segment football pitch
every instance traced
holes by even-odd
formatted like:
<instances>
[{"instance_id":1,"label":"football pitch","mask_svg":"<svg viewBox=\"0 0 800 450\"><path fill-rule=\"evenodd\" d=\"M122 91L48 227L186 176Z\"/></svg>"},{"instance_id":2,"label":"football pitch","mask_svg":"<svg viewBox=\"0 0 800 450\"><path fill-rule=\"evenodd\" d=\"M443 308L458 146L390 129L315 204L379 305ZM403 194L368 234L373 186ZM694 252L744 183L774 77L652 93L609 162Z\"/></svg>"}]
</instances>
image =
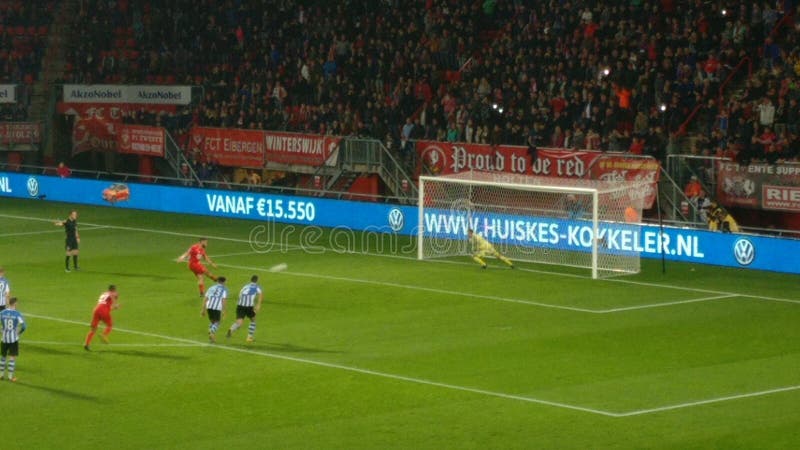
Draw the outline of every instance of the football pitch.
<instances>
[{"instance_id":1,"label":"football pitch","mask_svg":"<svg viewBox=\"0 0 800 450\"><path fill-rule=\"evenodd\" d=\"M797 448L800 444L800 281L796 276L674 263L644 260L641 275L591 281L588 271L522 263L514 271L493 260L486 271L465 257L419 262L411 239L233 220L0 198L0 261L29 326L20 343L16 383L0 382L3 416L0 434L3 449L56 449L110 446L117 449L306 448L500 449L521 448ZM195 281L185 264L174 260L201 236L209 238L208 253L219 266L214 272L227 277L230 296L216 345L210 344ZM223 335L234 319L236 293L256 273L265 295L254 343L245 343L246 325L227 340ZM96 298L110 284L117 284L120 296L110 345L95 338L90 353L82 348ZM81 272L64 273L64 230L53 225L74 207L79 211ZM286 271L272 274L267 268L279 263L289 264ZM797 255L787 255L787 264L797 264Z\"/></svg>"}]
</instances>

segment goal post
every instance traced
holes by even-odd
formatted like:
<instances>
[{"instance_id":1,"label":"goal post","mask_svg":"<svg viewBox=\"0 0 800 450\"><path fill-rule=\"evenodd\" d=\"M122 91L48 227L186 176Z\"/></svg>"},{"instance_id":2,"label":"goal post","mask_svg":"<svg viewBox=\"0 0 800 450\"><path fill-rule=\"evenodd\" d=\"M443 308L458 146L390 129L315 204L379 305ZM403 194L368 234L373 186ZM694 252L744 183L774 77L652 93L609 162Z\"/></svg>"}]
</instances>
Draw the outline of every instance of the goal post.
<instances>
[{"instance_id":1,"label":"goal post","mask_svg":"<svg viewBox=\"0 0 800 450\"><path fill-rule=\"evenodd\" d=\"M501 253L513 260L589 269L593 278L636 273L640 271L639 241L645 182L615 182L479 172L465 172L460 174L434 177L423 176L419 179L417 252L418 260L470 255L472 251L466 233L470 229L483 236Z\"/></svg>"}]
</instances>

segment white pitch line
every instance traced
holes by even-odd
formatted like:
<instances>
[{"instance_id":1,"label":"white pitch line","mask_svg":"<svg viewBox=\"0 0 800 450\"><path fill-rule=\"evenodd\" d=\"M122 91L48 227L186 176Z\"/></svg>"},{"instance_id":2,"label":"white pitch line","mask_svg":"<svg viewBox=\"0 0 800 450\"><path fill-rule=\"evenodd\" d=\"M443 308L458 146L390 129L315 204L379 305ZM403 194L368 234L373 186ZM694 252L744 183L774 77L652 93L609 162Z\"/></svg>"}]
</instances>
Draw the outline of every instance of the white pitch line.
<instances>
[{"instance_id":1,"label":"white pitch line","mask_svg":"<svg viewBox=\"0 0 800 450\"><path fill-rule=\"evenodd\" d=\"M759 300L795 304L800 304L800 300L733 292L721 291L658 283L643 282L618 278L608 278L595 281L599 282L620 283L642 286L678 290L715 295L737 296ZM124 230L185 237L206 237L217 240L250 244L250 240L245 239L174 232L163 230L90 223L85 224L89 225ZM397 255L390 255L357 251L345 251L329 249L333 252L378 257L417 261L416 257ZM523 268L517 270L529 272L570 278L589 279L589 277L580 275ZM52 222L52 219L46 219L34 217L0 214L1 217L23 220L42 221ZM454 264L469 265L474 263L451 261L434 261L440 263L445 262ZM597 314L598 310L586 310ZM301 248L301 246L290 246ZM253 252L258 254L261 252Z\"/></svg>"},{"instance_id":2,"label":"white pitch line","mask_svg":"<svg viewBox=\"0 0 800 450\"><path fill-rule=\"evenodd\" d=\"M334 369L411 383L437 387L458 391L537 404L590 413L611 417L618 417L616 413L564 403L505 393L439 382L423 379L339 364L320 361L249 349L205 343L197 341L152 333L120 328L115 328L116 331L173 341L199 347L209 347L227 351L256 355L269 358ZM84 322L33 314L26 314L30 317L64 323L80 325L88 325Z\"/></svg>"},{"instance_id":3,"label":"white pitch line","mask_svg":"<svg viewBox=\"0 0 800 450\"><path fill-rule=\"evenodd\" d=\"M644 309L656 308L684 304L704 302L715 300L733 298L738 297L735 295L722 295L718 296L708 297L701 298L669 302L640 305L625 307L612 308L610 309L596 311L597 313L602 314L612 313Z\"/></svg>"},{"instance_id":4,"label":"white pitch line","mask_svg":"<svg viewBox=\"0 0 800 450\"><path fill-rule=\"evenodd\" d=\"M237 256L254 255L259 255L279 253L287 253L291 251L301 250L301 247L297 246L294 246L289 248L284 247L279 249L262 252L249 251L245 252L240 252L221 254L215 254L209 255L215 258L221 258Z\"/></svg>"},{"instance_id":5,"label":"white pitch line","mask_svg":"<svg viewBox=\"0 0 800 450\"><path fill-rule=\"evenodd\" d=\"M55 230L47 230L27 232L10 233L0 234L0 238L10 237L17 236L36 235L43 234L60 233L64 233L64 229L57 229ZM81 227L78 231L88 231L100 229L105 229L110 228L107 226L93 226L89 227Z\"/></svg>"},{"instance_id":6,"label":"white pitch line","mask_svg":"<svg viewBox=\"0 0 800 450\"><path fill-rule=\"evenodd\" d=\"M221 350L254 355L275 359L345 371L411 383L488 396L590 413L615 418L623 418L711 404L769 395L785 392L800 390L800 385L776 388L767 390L738 394L658 407L621 412L616 412L524 396L440 382L350 366L250 349L213 344L165 335L121 328L114 328L118 331L136 335L151 337L179 343L187 347L209 347ZM28 313L27 316L44 320L79 325L89 325L84 322ZM36 341L25 341L32 343Z\"/></svg>"},{"instance_id":7,"label":"white pitch line","mask_svg":"<svg viewBox=\"0 0 800 450\"><path fill-rule=\"evenodd\" d=\"M598 311L590 309L537 302L527 300L485 295L418 286L364 279L309 273L290 271L285 271L280 274L302 277L374 285L386 287L390 287L457 296L490 300L512 303L531 305L540 307L573 311L588 313L598 313ZM270 270L263 268L219 263L218 266L243 270L267 272Z\"/></svg>"},{"instance_id":8,"label":"white pitch line","mask_svg":"<svg viewBox=\"0 0 800 450\"><path fill-rule=\"evenodd\" d=\"M201 346L204 344L197 343L193 344L185 343L181 344L181 343L166 344L162 343L112 343L108 344L103 344L104 347L178 347L196 347ZM52 346L63 346L78 347L84 344L80 342L46 341L24 340L25 344L45 345ZM34 315L30 315L33 317L38 317Z\"/></svg>"},{"instance_id":9,"label":"white pitch line","mask_svg":"<svg viewBox=\"0 0 800 450\"><path fill-rule=\"evenodd\" d=\"M477 294L418 286L364 279L316 274L291 271L281 273L288 275L311 278L325 279L335 281L341 281L354 283L369 284L380 286L422 291L448 295L482 299L513 303L524 304L547 308L594 314L606 314L636 310L657 308L683 304L704 302L721 299L738 297L735 294L677 301L603 309L592 309L552 304L512 298ZM218 264L218 266L251 271L268 271L267 269L255 267L242 266L227 264Z\"/></svg>"},{"instance_id":10,"label":"white pitch line","mask_svg":"<svg viewBox=\"0 0 800 450\"><path fill-rule=\"evenodd\" d=\"M729 401L762 396L785 392L800 390L800 385L790 386L754 392L733 395L702 400L653 408L636 410L617 414L614 417L629 417L686 408Z\"/></svg>"}]
</instances>

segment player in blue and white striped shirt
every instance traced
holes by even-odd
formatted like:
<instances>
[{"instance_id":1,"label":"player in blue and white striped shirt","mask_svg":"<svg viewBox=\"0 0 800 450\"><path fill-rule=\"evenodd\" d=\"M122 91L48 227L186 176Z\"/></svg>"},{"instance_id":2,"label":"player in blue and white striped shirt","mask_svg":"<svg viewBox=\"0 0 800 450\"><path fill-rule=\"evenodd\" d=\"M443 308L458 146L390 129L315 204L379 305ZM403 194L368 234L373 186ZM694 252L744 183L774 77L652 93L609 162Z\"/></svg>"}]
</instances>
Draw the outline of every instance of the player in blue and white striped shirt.
<instances>
[{"instance_id":1,"label":"player in blue and white striped shirt","mask_svg":"<svg viewBox=\"0 0 800 450\"><path fill-rule=\"evenodd\" d=\"M13 297L8 299L6 310L0 311L0 380L3 379L6 370L8 370L8 380L13 382L17 380L15 373L16 358L18 355L19 345L19 337L26 329L26 324L22 315L16 310L17 298Z\"/></svg>"},{"instance_id":2,"label":"player in blue and white striped shirt","mask_svg":"<svg viewBox=\"0 0 800 450\"><path fill-rule=\"evenodd\" d=\"M263 293L258 283L258 275L253 275L249 283L244 286L240 291L236 311L236 320L231 326L227 332L226 337L230 338L234 332L240 328L243 322L244 317L249 318L250 322L248 329L248 335L246 339L248 343L253 342L256 325L255 317L261 307L263 299Z\"/></svg>"},{"instance_id":3,"label":"player in blue and white striped shirt","mask_svg":"<svg viewBox=\"0 0 800 450\"><path fill-rule=\"evenodd\" d=\"M216 284L207 290L204 297L203 308L200 315L205 316L207 312L210 323L208 334L210 343L216 343L216 333L218 329L221 318L224 313L225 304L228 294L228 290L224 285L226 278L221 276L216 279Z\"/></svg>"},{"instance_id":4,"label":"player in blue and white striped shirt","mask_svg":"<svg viewBox=\"0 0 800 450\"><path fill-rule=\"evenodd\" d=\"M0 311L6 308L8 300L10 297L10 284L5 275L4 268L0 267Z\"/></svg>"}]
</instances>

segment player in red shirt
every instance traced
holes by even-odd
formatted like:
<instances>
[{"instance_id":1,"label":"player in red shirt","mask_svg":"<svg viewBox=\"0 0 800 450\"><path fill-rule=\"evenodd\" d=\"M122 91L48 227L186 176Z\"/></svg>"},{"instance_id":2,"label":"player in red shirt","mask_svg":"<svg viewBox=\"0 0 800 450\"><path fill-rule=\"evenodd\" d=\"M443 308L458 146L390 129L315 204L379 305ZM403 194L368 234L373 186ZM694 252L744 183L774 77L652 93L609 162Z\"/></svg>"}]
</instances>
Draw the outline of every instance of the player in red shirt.
<instances>
[{"instance_id":1,"label":"player in red shirt","mask_svg":"<svg viewBox=\"0 0 800 450\"><path fill-rule=\"evenodd\" d=\"M216 276L209 272L202 262L204 260L216 268L217 266L206 253L206 249L208 241L208 238L201 238L197 243L193 245L185 252L177 258L176 262L182 262L188 260L188 264L189 270L193 272L197 277L200 296L203 297L205 293L204 278L206 276L215 281L218 280Z\"/></svg>"},{"instance_id":2,"label":"player in red shirt","mask_svg":"<svg viewBox=\"0 0 800 450\"><path fill-rule=\"evenodd\" d=\"M112 322L111 311L120 307L116 301L118 297L117 289L115 285L109 285L108 290L100 295L98 302L93 311L93 316L90 330L86 337L85 342L84 349L90 351L90 344L97 330L100 321L105 322L106 326L104 331L100 336L105 343L108 343L108 337L112 329Z\"/></svg>"}]
</instances>

